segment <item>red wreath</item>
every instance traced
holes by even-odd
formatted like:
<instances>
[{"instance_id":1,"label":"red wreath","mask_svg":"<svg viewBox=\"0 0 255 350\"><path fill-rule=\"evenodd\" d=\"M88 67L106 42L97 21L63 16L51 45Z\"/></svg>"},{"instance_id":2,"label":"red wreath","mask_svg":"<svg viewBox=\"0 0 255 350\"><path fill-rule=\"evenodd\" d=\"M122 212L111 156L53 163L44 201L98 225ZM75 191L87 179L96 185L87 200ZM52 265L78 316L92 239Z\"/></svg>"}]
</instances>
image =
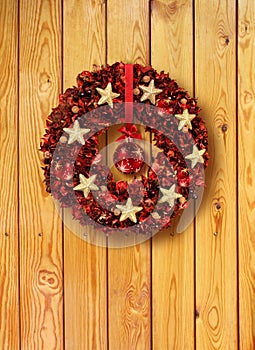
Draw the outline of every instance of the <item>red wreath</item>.
<instances>
[{"instance_id":1,"label":"red wreath","mask_svg":"<svg viewBox=\"0 0 255 350\"><path fill-rule=\"evenodd\" d=\"M204 186L204 180L201 174L208 164L208 135L204 121L199 115L200 109L197 105L196 99L190 97L187 91L182 88L164 72L157 73L151 66L144 67L138 64L128 65L121 63L117 63L101 68L95 66L93 71L83 71L77 78L78 86L68 89L59 96L59 105L53 109L46 122L46 132L41 143L41 150L44 154L44 172L46 188L60 203L62 207L72 207L73 215L83 225L96 223L101 225L105 228L123 228L130 227L139 223L140 232L146 234L151 226L155 228L168 227L171 223L170 218L174 217L187 207L190 194L195 191L195 187ZM122 112L125 108L125 122L119 128L120 136L117 141L142 139L136 125L132 123L132 104L128 103L124 108L125 102L131 102L139 109L140 119L146 127L145 131L152 133L156 146L161 150L153 160L146 173L139 178L134 175L131 184L124 181L116 181L106 165L100 165L99 144L99 137L108 130L107 114L111 114L113 103L115 110ZM102 105L107 105L107 113L100 115L102 125L107 125L101 130L94 130L92 125L86 125L86 114L96 110ZM66 131L75 125L84 130L89 127L91 135L82 145L76 140L69 145L70 135ZM97 176L93 184L98 189L95 193L91 191L85 192L79 189L82 177L88 179L91 168L94 163L98 167ZM176 199L173 206L161 200L165 193L159 187L159 175L164 188L169 189L176 183L175 191ZM135 217L122 217L122 212L117 209L127 203L130 196L133 200L132 205L141 208L135 212ZM175 132L180 129L182 136L177 140L178 145L165 135L164 130ZM102 94L107 88L111 89L113 99L105 102ZM146 107L154 105L159 110L158 115L145 113ZM162 130L151 127L161 115ZM157 203L161 210L151 215ZM197 149L192 148L189 141L191 136ZM76 202L69 200L75 192ZM54 153L58 146L58 156L55 160ZM79 124L74 122L83 116ZM76 157L74 164L72 158L75 153ZM105 181L105 187L98 185ZM148 89L156 93L146 93ZM103 203L108 203L108 208L104 207ZM190 155L185 158L183 152ZM70 148L67 156L66 147ZM141 199L141 190L144 195Z\"/></svg>"}]
</instances>

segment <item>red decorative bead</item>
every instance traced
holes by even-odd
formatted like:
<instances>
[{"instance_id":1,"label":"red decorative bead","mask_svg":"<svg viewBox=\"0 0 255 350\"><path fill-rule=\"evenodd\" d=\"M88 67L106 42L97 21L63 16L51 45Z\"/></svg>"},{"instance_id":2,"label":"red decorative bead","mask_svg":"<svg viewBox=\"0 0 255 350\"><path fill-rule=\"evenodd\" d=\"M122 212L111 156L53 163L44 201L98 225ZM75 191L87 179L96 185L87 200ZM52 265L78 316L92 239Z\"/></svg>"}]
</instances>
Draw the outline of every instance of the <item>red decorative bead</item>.
<instances>
[{"instance_id":1,"label":"red decorative bead","mask_svg":"<svg viewBox=\"0 0 255 350\"><path fill-rule=\"evenodd\" d=\"M121 172L127 174L133 174L139 172L142 167L144 163L144 151L141 146L136 143L132 140L126 138L125 142L121 143L116 149L113 157L114 163L117 169Z\"/></svg>"}]
</instances>

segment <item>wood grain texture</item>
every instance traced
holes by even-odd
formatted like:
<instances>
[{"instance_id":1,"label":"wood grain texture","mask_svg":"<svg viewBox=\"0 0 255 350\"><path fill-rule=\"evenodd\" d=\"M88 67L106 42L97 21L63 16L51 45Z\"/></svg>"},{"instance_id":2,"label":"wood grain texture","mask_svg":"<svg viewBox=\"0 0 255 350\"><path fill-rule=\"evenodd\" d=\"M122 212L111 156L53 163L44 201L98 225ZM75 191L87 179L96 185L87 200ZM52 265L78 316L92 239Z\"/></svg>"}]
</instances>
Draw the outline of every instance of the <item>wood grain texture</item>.
<instances>
[{"instance_id":1,"label":"wood grain texture","mask_svg":"<svg viewBox=\"0 0 255 350\"><path fill-rule=\"evenodd\" d=\"M239 138L238 153L239 175L238 179L239 189L239 288L240 346L240 350L250 350L255 348L255 238L255 230L254 226L255 220L255 198L254 200L255 186L254 180L255 172L255 164L254 160L255 152L255 142L254 138L255 126L254 116L255 110L255 9L255 3L247 0L245 1L239 1L238 20L238 122Z\"/></svg>"},{"instance_id":2,"label":"wood grain texture","mask_svg":"<svg viewBox=\"0 0 255 350\"><path fill-rule=\"evenodd\" d=\"M150 249L150 240L142 244L127 248L113 249L109 249L108 254L108 290L109 348L122 350L133 349L139 350L150 349ZM122 0L118 2L111 0L107 2L107 60L110 64L121 60L126 63L139 63L144 65L149 63L149 2L144 0L138 2L134 0L130 1Z\"/></svg>"},{"instance_id":3,"label":"wood grain texture","mask_svg":"<svg viewBox=\"0 0 255 350\"><path fill-rule=\"evenodd\" d=\"M159 71L164 70L170 73L170 77L177 80L178 84L183 87L192 94L193 90L193 8L193 4L192 0L181 0L177 1L173 0L153 0L151 8L151 54L153 67Z\"/></svg>"},{"instance_id":4,"label":"wood grain texture","mask_svg":"<svg viewBox=\"0 0 255 350\"><path fill-rule=\"evenodd\" d=\"M72 227L72 231L65 228L64 250L65 274L64 284L65 302L65 349L70 350L75 349L79 350L88 349L107 349L107 312L106 308L107 304L106 257L106 248L99 247L88 243L82 239L82 234L86 233L88 235L93 234L92 229L78 227L78 224L71 219L71 212L69 215L65 211L65 223ZM80 238L77 234L80 233ZM75 236L73 232L76 232Z\"/></svg>"},{"instance_id":5,"label":"wood grain texture","mask_svg":"<svg viewBox=\"0 0 255 350\"><path fill-rule=\"evenodd\" d=\"M19 323L18 270L18 174L18 144L17 140L18 132L18 41L17 33L18 31L18 7L16 1L0 1L0 25L2 29L0 43L0 56L2 73L0 77L0 123L1 127L0 140L1 144L0 155L0 170L1 178L0 201L0 298L0 348L4 350L7 349L19 350Z\"/></svg>"},{"instance_id":6,"label":"wood grain texture","mask_svg":"<svg viewBox=\"0 0 255 350\"><path fill-rule=\"evenodd\" d=\"M64 264L65 278L64 282L65 304L65 347L67 350L102 349L107 349L107 282L106 277L107 273L106 248L99 247L95 245L90 244L78 237L81 234L86 233L89 241L91 235L95 234L92 229L81 227L72 220L72 215L65 210L65 222L72 230L65 227L64 234ZM64 90L74 84L78 73L84 70L92 70L93 64L100 65L105 64L106 43L105 40L105 5L103 1L92 1L64 1L63 15L64 39L63 45L64 49L63 55L64 69ZM78 236L73 233L74 232L78 233Z\"/></svg>"},{"instance_id":7,"label":"wood grain texture","mask_svg":"<svg viewBox=\"0 0 255 350\"><path fill-rule=\"evenodd\" d=\"M170 233L175 233L175 227L158 233L153 239L152 250L152 295L153 301L152 305L153 315L153 349L194 349L194 234L194 225L192 224L183 232L170 237ZM177 80L178 84L188 90L192 97L193 89L193 45L192 34L193 28L192 1L181 1L177 2L172 0L164 1L158 0L152 2L151 24L152 30L151 34L152 66L170 73L170 76Z\"/></svg>"},{"instance_id":8,"label":"wood grain texture","mask_svg":"<svg viewBox=\"0 0 255 350\"><path fill-rule=\"evenodd\" d=\"M105 0L63 0L63 13L64 17L63 28L64 39L63 43L64 53L63 58L64 80L64 87L69 87L76 84L76 75L84 70L92 70L92 66L105 64L106 53L105 20Z\"/></svg>"},{"instance_id":9,"label":"wood grain texture","mask_svg":"<svg viewBox=\"0 0 255 350\"><path fill-rule=\"evenodd\" d=\"M208 2L197 0L195 4L195 19L196 23L195 36L195 56L196 94L199 98L199 105L203 107L203 115L207 123L209 135L209 152L211 156L210 164L206 172L207 187L202 205L197 217L196 234L196 300L197 306L196 339L196 350L213 349L237 349L237 244L236 199L236 103L235 99L236 89L236 57L235 32L236 28L235 17L235 1L215 0ZM223 124L227 125L227 130L222 128Z\"/></svg>"},{"instance_id":10,"label":"wood grain texture","mask_svg":"<svg viewBox=\"0 0 255 350\"><path fill-rule=\"evenodd\" d=\"M109 295L109 302L108 306L109 318L109 349L118 349L122 350L135 349L150 349L150 257L149 241L136 246L127 248L109 249L109 259L108 263L109 269L108 273Z\"/></svg>"},{"instance_id":11,"label":"wood grain texture","mask_svg":"<svg viewBox=\"0 0 255 350\"><path fill-rule=\"evenodd\" d=\"M63 348L62 259L62 238L61 221L58 217L51 198L45 191L41 160L42 156L38 151L41 136L44 130L46 117L57 102L57 96L60 90L61 74L61 22L60 1L52 0L30 1L20 0L20 45L19 49L20 63L19 70L20 82L19 87L20 113L19 176L20 198L20 299L21 349L44 349L50 350Z\"/></svg>"},{"instance_id":12,"label":"wood grain texture","mask_svg":"<svg viewBox=\"0 0 255 350\"><path fill-rule=\"evenodd\" d=\"M149 23L149 0L130 1L126 0L114 1L116 0L107 0L107 62L110 64L121 60L125 63L131 63L148 64L150 60L150 46Z\"/></svg>"}]
</instances>

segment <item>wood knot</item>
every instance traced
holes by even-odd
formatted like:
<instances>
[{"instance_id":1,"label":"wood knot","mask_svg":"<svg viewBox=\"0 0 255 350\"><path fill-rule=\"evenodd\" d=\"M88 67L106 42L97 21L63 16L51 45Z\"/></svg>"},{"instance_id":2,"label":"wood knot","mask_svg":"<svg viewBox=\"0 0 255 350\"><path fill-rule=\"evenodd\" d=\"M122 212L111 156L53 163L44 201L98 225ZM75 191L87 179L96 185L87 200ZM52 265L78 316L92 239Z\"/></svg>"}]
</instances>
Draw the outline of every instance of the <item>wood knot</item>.
<instances>
[{"instance_id":1,"label":"wood knot","mask_svg":"<svg viewBox=\"0 0 255 350\"><path fill-rule=\"evenodd\" d=\"M224 205L224 204L220 198L216 198L213 202L214 208L215 206L216 212L214 213L217 213L223 209Z\"/></svg>"},{"instance_id":2,"label":"wood knot","mask_svg":"<svg viewBox=\"0 0 255 350\"><path fill-rule=\"evenodd\" d=\"M39 78L39 89L41 93L44 93L48 91L51 86L51 79L48 73L44 71L45 72L40 73Z\"/></svg>"},{"instance_id":3,"label":"wood knot","mask_svg":"<svg viewBox=\"0 0 255 350\"><path fill-rule=\"evenodd\" d=\"M216 307L214 306L209 310L208 317L208 323L212 329L212 330L216 331L220 324L220 320L219 313Z\"/></svg>"},{"instance_id":4,"label":"wood knot","mask_svg":"<svg viewBox=\"0 0 255 350\"><path fill-rule=\"evenodd\" d=\"M139 292L141 293L137 293L133 290L130 290L127 295L126 301L130 310L132 310L132 313L137 314L143 315L147 313L147 309L149 301L149 292L145 289L144 289Z\"/></svg>"},{"instance_id":5,"label":"wood knot","mask_svg":"<svg viewBox=\"0 0 255 350\"><path fill-rule=\"evenodd\" d=\"M60 280L55 272L43 269L39 271L38 280L38 284L42 292L45 294L45 293L54 295L55 294L59 293L61 286Z\"/></svg>"},{"instance_id":6,"label":"wood knot","mask_svg":"<svg viewBox=\"0 0 255 350\"><path fill-rule=\"evenodd\" d=\"M216 209L219 210L221 209L221 205L218 201L218 203L216 203Z\"/></svg>"},{"instance_id":7,"label":"wood knot","mask_svg":"<svg viewBox=\"0 0 255 350\"><path fill-rule=\"evenodd\" d=\"M249 34L250 34L250 23L246 22L247 21L242 21L239 28L240 28L239 31L239 36L242 38Z\"/></svg>"},{"instance_id":8,"label":"wood knot","mask_svg":"<svg viewBox=\"0 0 255 350\"><path fill-rule=\"evenodd\" d=\"M226 133L228 129L228 126L225 122L221 127L222 132L225 133Z\"/></svg>"},{"instance_id":9,"label":"wood knot","mask_svg":"<svg viewBox=\"0 0 255 350\"><path fill-rule=\"evenodd\" d=\"M225 36L225 44L228 45L230 41L229 36Z\"/></svg>"},{"instance_id":10,"label":"wood knot","mask_svg":"<svg viewBox=\"0 0 255 350\"><path fill-rule=\"evenodd\" d=\"M215 235L213 236L218 236L221 231L222 231L222 227L224 212L225 203L223 198L215 198L213 201L212 206L213 204L212 210L213 208L213 215L215 224L213 234Z\"/></svg>"},{"instance_id":11,"label":"wood knot","mask_svg":"<svg viewBox=\"0 0 255 350\"><path fill-rule=\"evenodd\" d=\"M246 103L246 105L254 102L254 98L253 94L249 91L244 91L243 97L244 103L245 105Z\"/></svg>"}]
</instances>

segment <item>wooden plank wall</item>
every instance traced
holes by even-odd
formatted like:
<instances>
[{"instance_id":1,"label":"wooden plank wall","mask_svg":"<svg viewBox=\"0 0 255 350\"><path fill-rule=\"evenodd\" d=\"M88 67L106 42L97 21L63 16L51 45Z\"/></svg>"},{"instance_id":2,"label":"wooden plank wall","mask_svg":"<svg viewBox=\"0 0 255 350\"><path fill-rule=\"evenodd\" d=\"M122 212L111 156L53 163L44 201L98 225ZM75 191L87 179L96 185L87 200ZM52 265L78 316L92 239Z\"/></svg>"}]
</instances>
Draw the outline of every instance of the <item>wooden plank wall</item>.
<instances>
[{"instance_id":1,"label":"wooden plank wall","mask_svg":"<svg viewBox=\"0 0 255 350\"><path fill-rule=\"evenodd\" d=\"M249 0L138 0L18 0L2 0L0 4L0 20L1 28L0 51L2 73L0 79L0 138L1 142L0 239L0 349L44 350L63 349L72 350L131 349L186 350L229 349L253 350L255 346L255 146L254 136L255 90L255 4ZM57 105L58 94L75 83L76 74L85 69L91 70L93 65L111 64L119 60L146 65L151 64L158 70L165 70L193 95L198 98L209 132L211 161L206 173L207 185L200 210L194 222L180 236L168 230L137 246L121 249L107 249L86 243L64 226L42 182L41 155L38 150L46 119L52 107ZM69 212L64 212L65 220L70 220Z\"/></svg>"}]
</instances>

